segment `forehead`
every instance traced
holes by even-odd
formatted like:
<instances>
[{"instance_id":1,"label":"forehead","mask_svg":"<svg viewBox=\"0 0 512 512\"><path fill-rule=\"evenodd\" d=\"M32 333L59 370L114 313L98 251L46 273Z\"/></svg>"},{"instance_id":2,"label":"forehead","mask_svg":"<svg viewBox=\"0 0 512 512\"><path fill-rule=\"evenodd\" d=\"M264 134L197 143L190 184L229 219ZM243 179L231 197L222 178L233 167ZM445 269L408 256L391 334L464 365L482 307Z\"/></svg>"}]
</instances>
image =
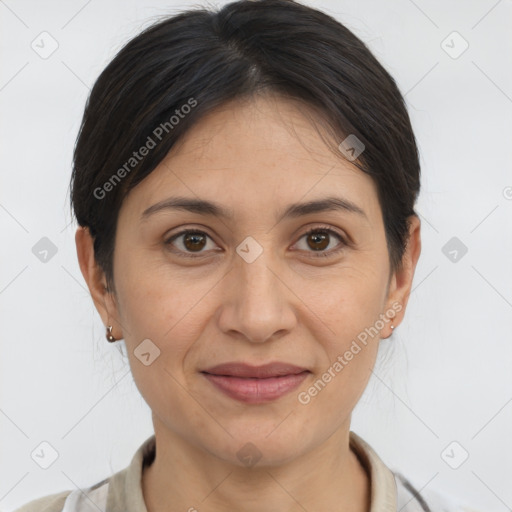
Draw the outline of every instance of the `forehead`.
<instances>
[{"instance_id":1,"label":"forehead","mask_svg":"<svg viewBox=\"0 0 512 512\"><path fill-rule=\"evenodd\" d=\"M303 106L295 101L272 97L262 97L254 99L230 102L207 114L192 127L153 172L130 192L125 201L133 212L140 214L149 207L171 195L214 200L223 204L240 221L245 213L252 216L255 211L264 212L270 208L281 211L283 206L300 201L304 202L335 195L340 195L361 207L369 217L380 215L376 187L370 176L360 170L342 157L334 154L320 134L321 124L313 125L310 117L304 115Z\"/></svg>"}]
</instances>

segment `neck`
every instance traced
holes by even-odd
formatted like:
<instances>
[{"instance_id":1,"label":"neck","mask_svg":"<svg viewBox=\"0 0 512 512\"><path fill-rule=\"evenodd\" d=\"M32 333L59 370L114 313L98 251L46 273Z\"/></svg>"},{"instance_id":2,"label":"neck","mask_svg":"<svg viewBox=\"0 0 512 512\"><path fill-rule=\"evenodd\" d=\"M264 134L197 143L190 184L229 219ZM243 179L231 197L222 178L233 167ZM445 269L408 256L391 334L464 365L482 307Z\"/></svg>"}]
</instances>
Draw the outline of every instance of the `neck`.
<instances>
[{"instance_id":1,"label":"neck","mask_svg":"<svg viewBox=\"0 0 512 512\"><path fill-rule=\"evenodd\" d=\"M349 425L343 429L339 429L322 444L282 465L250 468L237 466L220 459L188 443L168 430L155 430L157 451L153 463L144 469L142 475L142 486L147 512L218 512L228 510L235 510L243 512L298 512L324 510L336 511L365 512L370 511L370 484L368 475L349 445Z\"/></svg>"}]
</instances>

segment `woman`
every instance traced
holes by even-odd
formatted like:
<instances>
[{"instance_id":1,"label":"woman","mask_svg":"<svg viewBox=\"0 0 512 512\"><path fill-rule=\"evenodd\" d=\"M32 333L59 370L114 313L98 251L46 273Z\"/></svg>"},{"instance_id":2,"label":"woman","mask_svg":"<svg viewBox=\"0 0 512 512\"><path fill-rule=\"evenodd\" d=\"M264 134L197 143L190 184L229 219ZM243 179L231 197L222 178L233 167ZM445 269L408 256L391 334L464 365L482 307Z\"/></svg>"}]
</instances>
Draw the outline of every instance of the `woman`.
<instances>
[{"instance_id":1,"label":"woman","mask_svg":"<svg viewBox=\"0 0 512 512\"><path fill-rule=\"evenodd\" d=\"M406 108L395 82L354 34L327 14L288 0L242 1L226 5L217 12L195 9L163 20L129 41L102 73L91 91L75 148L71 201L79 226L75 237L80 266L110 343L123 339L127 346L133 378L152 412L155 434L143 443L127 468L83 491L57 493L26 504L20 511L72 512L91 510L138 512L213 511L387 511L448 510L448 505L418 493L403 476L393 473L364 440L350 430L351 413L366 387L381 339L390 337L404 316L421 247L419 218L413 209L421 186L418 151Z\"/></svg>"}]
</instances>

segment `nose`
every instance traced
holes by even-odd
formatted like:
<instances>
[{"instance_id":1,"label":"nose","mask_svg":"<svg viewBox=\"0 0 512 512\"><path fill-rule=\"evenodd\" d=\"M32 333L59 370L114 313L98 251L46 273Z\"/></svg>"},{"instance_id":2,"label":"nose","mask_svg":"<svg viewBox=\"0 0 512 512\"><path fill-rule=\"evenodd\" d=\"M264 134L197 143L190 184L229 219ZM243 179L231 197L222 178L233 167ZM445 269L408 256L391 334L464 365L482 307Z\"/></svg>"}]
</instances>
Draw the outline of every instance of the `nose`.
<instances>
[{"instance_id":1,"label":"nose","mask_svg":"<svg viewBox=\"0 0 512 512\"><path fill-rule=\"evenodd\" d=\"M286 272L271 258L266 256L270 251L265 250L255 261L249 263L237 255L232 269L227 275L225 285L228 293L223 297L223 301L218 319L220 329L225 333L232 336L236 335L253 343L263 343L271 339L282 336L291 331L297 322L294 303L299 300L292 291L293 287L286 278L290 281L290 271Z\"/></svg>"}]
</instances>

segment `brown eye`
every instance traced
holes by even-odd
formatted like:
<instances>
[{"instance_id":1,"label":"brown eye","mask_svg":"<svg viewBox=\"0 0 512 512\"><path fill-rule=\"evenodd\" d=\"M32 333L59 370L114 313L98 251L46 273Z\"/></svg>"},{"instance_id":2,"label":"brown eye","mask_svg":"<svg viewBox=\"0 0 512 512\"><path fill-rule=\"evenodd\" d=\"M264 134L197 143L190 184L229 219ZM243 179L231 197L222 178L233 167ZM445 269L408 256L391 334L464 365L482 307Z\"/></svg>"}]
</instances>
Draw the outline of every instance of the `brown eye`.
<instances>
[{"instance_id":1,"label":"brown eye","mask_svg":"<svg viewBox=\"0 0 512 512\"><path fill-rule=\"evenodd\" d=\"M314 232L307 235L307 242L309 246L314 250L324 250L329 244L329 237L331 236L324 232Z\"/></svg>"},{"instance_id":2,"label":"brown eye","mask_svg":"<svg viewBox=\"0 0 512 512\"><path fill-rule=\"evenodd\" d=\"M194 251L200 251L206 244L205 238L203 234L197 233L187 233L183 239L184 246L188 249Z\"/></svg>"},{"instance_id":3,"label":"brown eye","mask_svg":"<svg viewBox=\"0 0 512 512\"><path fill-rule=\"evenodd\" d=\"M306 232L301 238L301 240L305 237L306 252L318 253L313 256L330 256L338 252L347 245L343 237L330 228L322 228L316 227ZM333 234L340 242L337 248L326 251L326 249L331 244Z\"/></svg>"},{"instance_id":4,"label":"brown eye","mask_svg":"<svg viewBox=\"0 0 512 512\"><path fill-rule=\"evenodd\" d=\"M208 239L212 240L207 234L201 231L191 230L184 230L172 236L172 237L165 241L165 246L173 246L178 245L178 250L170 249L175 253L179 254L180 256L191 257L201 256L208 251L203 251L207 244ZM181 241L181 244L175 244L174 241Z\"/></svg>"}]
</instances>

